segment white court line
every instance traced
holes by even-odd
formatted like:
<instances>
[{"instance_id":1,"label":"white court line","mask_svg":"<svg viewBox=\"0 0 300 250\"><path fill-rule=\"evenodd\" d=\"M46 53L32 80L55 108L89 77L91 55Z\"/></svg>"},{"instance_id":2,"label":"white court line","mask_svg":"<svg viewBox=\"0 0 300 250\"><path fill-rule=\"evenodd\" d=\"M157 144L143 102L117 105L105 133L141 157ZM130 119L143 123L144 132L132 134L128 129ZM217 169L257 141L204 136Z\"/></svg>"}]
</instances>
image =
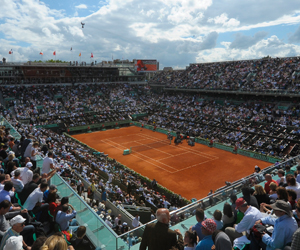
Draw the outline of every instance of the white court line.
<instances>
[{"instance_id":1,"label":"white court line","mask_svg":"<svg viewBox=\"0 0 300 250\"><path fill-rule=\"evenodd\" d=\"M171 158L176 156L176 157L180 155L182 155L190 152L187 151L179 154L173 155L172 156L159 159L159 161ZM191 153L193 153L192 151Z\"/></svg>"},{"instance_id":2,"label":"white court line","mask_svg":"<svg viewBox=\"0 0 300 250\"><path fill-rule=\"evenodd\" d=\"M199 163L193 165L179 170L175 169L177 171L174 171L172 172L165 169L156 165L153 163L147 160L145 160L142 158L132 154L132 156L133 156L144 161L149 163L155 166L168 172L172 174L175 173L185 170L190 168L195 167L202 164L212 161L212 159ZM147 156L143 154L136 152L137 153L145 157L149 158L154 161L164 165L168 167L169 168L174 169L168 165L161 162L159 161L163 159L160 159L158 161ZM105 143L110 145L118 149L120 148L118 147L113 145L112 143L119 145L119 144L112 141L111 143L105 142ZM171 158L176 156L178 155L175 155L171 157L167 157L167 158ZM182 154L189 153L189 151L187 151ZM190 152L193 153L195 152ZM164 159L166 158L162 158ZM107 142L107 139L106 140Z\"/></svg>"},{"instance_id":3,"label":"white court line","mask_svg":"<svg viewBox=\"0 0 300 250\"><path fill-rule=\"evenodd\" d=\"M175 146L172 144L169 146L175 147L177 149L184 151L193 152L198 155L209 159L214 160L219 159L219 157L211 155L201 152L195 150L191 148L191 149L182 148ZM152 137L147 135L149 139L155 140L155 137Z\"/></svg>"},{"instance_id":4,"label":"white court line","mask_svg":"<svg viewBox=\"0 0 300 250\"><path fill-rule=\"evenodd\" d=\"M106 140L118 138L127 137L128 136L132 136L130 137L138 135L139 137L139 133L137 134L132 134L119 136L115 137L111 137L108 139L103 139ZM144 138L143 140L145 140ZM142 135L143 135L143 134L142 133Z\"/></svg>"},{"instance_id":5,"label":"white court line","mask_svg":"<svg viewBox=\"0 0 300 250\"><path fill-rule=\"evenodd\" d=\"M158 150L160 149L154 148L153 147L146 145L148 144L142 144L139 146L144 146L149 147L149 148L160 152L161 153L162 153L172 156L170 157L174 157L174 155L172 154L170 154L164 151ZM131 147L134 148L136 146ZM134 151L135 152L137 152L133 150L135 149L131 150ZM153 144L156 142L151 143ZM132 141L135 142L137 141ZM164 144L167 145L169 144ZM139 143L138 141L137 143ZM136 145L138 146L140 145ZM160 158L159 160L161 160Z\"/></svg>"},{"instance_id":6,"label":"white court line","mask_svg":"<svg viewBox=\"0 0 300 250\"><path fill-rule=\"evenodd\" d=\"M135 142L139 143L141 141L145 141L149 140L147 141L152 140L153 142L153 139L145 138L144 136L144 139L137 140L131 141L133 140L126 142L121 142L123 143L117 142L117 143L121 145L124 144L129 144L133 142ZM113 140L110 140L114 138L110 138L111 139L104 139L101 141L107 141L105 140L111 141ZM122 136L118 137L113 137L116 138L120 139L121 138L126 136ZM167 145L169 141L166 139L165 141L167 142L166 145ZM156 140L155 142L160 142ZM148 144L148 143L147 143L146 143L143 145ZM165 140L160 140L163 141ZM151 142L149 143L150 144L151 144Z\"/></svg>"},{"instance_id":7,"label":"white court line","mask_svg":"<svg viewBox=\"0 0 300 250\"><path fill-rule=\"evenodd\" d=\"M159 161L145 155L138 152L134 152L145 157L151 160L159 163L160 164L164 165L169 168L171 169L178 170L174 168L173 168L170 166L164 163L160 162ZM114 143L118 145L121 145L113 141L109 142L112 143Z\"/></svg>"},{"instance_id":8,"label":"white court line","mask_svg":"<svg viewBox=\"0 0 300 250\"><path fill-rule=\"evenodd\" d=\"M172 174L172 173L176 173L181 171L187 169L206 163L214 160L219 159L219 157L200 152L191 148L192 149L181 148L177 147L172 144L168 146L176 147L175 148L185 152L180 154L172 155L166 152L162 151L159 151L162 153L171 155L172 156L156 160L138 152L134 152L140 155L156 162L160 164L162 164L169 168L174 169L168 165L161 162L159 161L166 159L178 156L187 153L192 153L199 156L210 159L206 161L178 170L177 170L173 172L169 171L142 158L132 154L135 157L151 164L168 172ZM124 136L113 137L109 139L100 140L105 143L110 145L118 149L124 151L118 147L111 144L112 143L114 143L118 145L119 146L123 146L122 144L126 143L127 144L132 142L129 142L119 143L109 140L115 138L120 138L128 136L138 136L146 139L136 140L135 142L139 143L139 141L150 140L156 142L158 138L152 136L139 133L134 135L132 134ZM111 143L107 143L106 141L110 141ZM146 146L148 146L144 144L140 144ZM150 147L152 149L156 149L154 148Z\"/></svg>"},{"instance_id":9,"label":"white court line","mask_svg":"<svg viewBox=\"0 0 300 250\"><path fill-rule=\"evenodd\" d=\"M163 170L172 174L173 172L170 171L158 166L151 162L140 157L136 155L131 155L139 159L149 163L150 164L154 165L154 166L159 168ZM107 142L102 142L109 145L119 150L123 151L123 149L121 149L118 147L112 144Z\"/></svg>"},{"instance_id":10,"label":"white court line","mask_svg":"<svg viewBox=\"0 0 300 250\"><path fill-rule=\"evenodd\" d=\"M185 170L190 168L195 167L202 164L212 161L213 160L209 160L202 162L188 167L178 170L174 172L172 172L172 174L175 173Z\"/></svg>"}]
</instances>

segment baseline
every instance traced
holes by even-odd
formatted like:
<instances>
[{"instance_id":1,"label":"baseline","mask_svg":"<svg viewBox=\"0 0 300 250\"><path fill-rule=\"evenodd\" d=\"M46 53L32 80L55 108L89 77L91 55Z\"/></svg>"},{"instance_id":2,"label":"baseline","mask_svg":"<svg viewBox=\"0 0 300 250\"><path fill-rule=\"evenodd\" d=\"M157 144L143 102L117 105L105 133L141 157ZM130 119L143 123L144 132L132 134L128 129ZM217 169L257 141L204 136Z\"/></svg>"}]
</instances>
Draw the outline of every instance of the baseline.
<instances>
[{"instance_id":1,"label":"baseline","mask_svg":"<svg viewBox=\"0 0 300 250\"><path fill-rule=\"evenodd\" d=\"M200 156L213 160L219 159L219 157L211 155L201 152L198 151L192 148L190 149L179 147L177 147L172 144L169 146L175 147L183 151L192 152ZM150 136L146 135L146 137L148 137L150 139L154 140L155 137Z\"/></svg>"}]
</instances>

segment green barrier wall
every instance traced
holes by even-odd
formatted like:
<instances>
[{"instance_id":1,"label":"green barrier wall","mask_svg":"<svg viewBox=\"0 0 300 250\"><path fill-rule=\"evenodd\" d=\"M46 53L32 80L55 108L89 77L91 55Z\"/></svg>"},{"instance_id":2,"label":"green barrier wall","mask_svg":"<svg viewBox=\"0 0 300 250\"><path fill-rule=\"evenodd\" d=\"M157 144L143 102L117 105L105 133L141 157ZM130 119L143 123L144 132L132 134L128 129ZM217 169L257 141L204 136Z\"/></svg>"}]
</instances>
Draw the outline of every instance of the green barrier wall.
<instances>
[{"instance_id":1,"label":"green barrier wall","mask_svg":"<svg viewBox=\"0 0 300 250\"><path fill-rule=\"evenodd\" d=\"M226 151L233 152L233 149L235 148L228 146L218 143L213 143L213 147L221 149Z\"/></svg>"},{"instance_id":2,"label":"green barrier wall","mask_svg":"<svg viewBox=\"0 0 300 250\"><path fill-rule=\"evenodd\" d=\"M244 150L238 149L237 152L239 154L250 157L265 161L272 163L276 163L278 161L282 161L278 158L272 157L260 154L253 152L246 151Z\"/></svg>"}]
</instances>

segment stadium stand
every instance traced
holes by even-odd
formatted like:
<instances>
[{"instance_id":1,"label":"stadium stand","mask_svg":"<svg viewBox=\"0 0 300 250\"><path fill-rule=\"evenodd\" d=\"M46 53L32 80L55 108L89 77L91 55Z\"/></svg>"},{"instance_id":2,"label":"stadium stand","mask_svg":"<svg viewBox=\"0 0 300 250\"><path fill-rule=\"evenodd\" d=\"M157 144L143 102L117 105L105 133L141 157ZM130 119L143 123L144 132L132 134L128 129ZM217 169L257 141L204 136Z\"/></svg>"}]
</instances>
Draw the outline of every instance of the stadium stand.
<instances>
[{"instance_id":1,"label":"stadium stand","mask_svg":"<svg viewBox=\"0 0 300 250\"><path fill-rule=\"evenodd\" d=\"M62 201L67 200L76 212L77 225L86 227L87 246L91 249L138 249L146 226L150 223L165 223L155 219L155 211L160 208L168 208L171 216L167 222L172 230L182 231L182 235L196 224L209 231L210 243L216 243L224 234L213 234L209 225L218 224L218 228L226 232L226 228L238 224L235 230L239 233L245 231L247 236L242 243L233 241L234 246L240 248L245 244L252 249L299 249L299 233L298 229L300 205L297 195L300 189L299 148L299 105L296 98L291 96L275 97L281 92L298 94L299 80L299 58L266 58L258 60L190 65L186 70L158 72L147 85L129 85L131 83L58 85L44 86L2 86L0 98L2 111L0 140L3 144L1 152L5 158L2 165L4 173L21 167L19 171L37 173L47 160L31 155L31 143L36 140L42 148L38 150L44 158L50 150L54 153L53 172L41 176L53 185L47 192L52 200L44 200L44 205L49 203L49 216L42 219L40 214L21 210L24 204L20 200L19 194L12 196L13 209L22 216L17 218L14 213L9 212L4 224L6 228L0 228L5 238L9 235L4 232L9 228L7 218L11 219L11 226L21 226L25 218L26 227L22 229L24 240L23 247L31 246L37 237L54 233L54 228L59 229L55 223L55 214L56 198ZM195 137L196 141L208 145L209 140L216 147L262 155L272 159L273 165L233 183L229 183L202 199L197 201L193 200L189 203L177 195L169 196L159 189L154 191L151 184L134 172L126 168L103 153L94 150L69 137L65 132L79 132L109 128L116 125L127 126L132 122L136 125L151 129L155 126L158 132L180 131L187 136ZM249 216L257 198L262 218L243 227L243 216ZM178 92L178 89L217 90L226 90L229 94L208 93ZM270 174L276 188L272 187L267 200L264 190L266 174ZM203 209L206 217L216 220L203 223L195 218L197 209ZM263 100L257 95L243 95L243 92L259 91L273 94L264 96ZM2 175L1 185L9 184L11 179L17 179L17 176ZM138 212L140 216L140 227L133 229L132 222ZM75 232L63 232L68 243L72 244L69 236L77 237ZM4 144L8 144L18 161L3 149ZM267 234L261 235L256 227L261 222L267 226L262 229ZM36 161L38 168L32 170L30 165L23 166L30 160ZM225 211L226 203L238 209ZM26 233L29 229L35 232L34 237L29 237ZM0 203L0 214L4 209L10 205ZM150 85L162 85L164 90L155 87L150 91ZM221 226L223 221L228 220L233 215L233 220ZM246 188L252 195L242 196ZM39 189L33 180L30 185ZM277 234L282 229L286 234ZM30 159L24 157L29 152ZM235 91L241 92L237 97ZM50 190L56 191L54 196ZM29 186L23 187L28 191ZM33 193L41 192L36 189ZM175 92L171 88L178 88Z\"/></svg>"}]
</instances>

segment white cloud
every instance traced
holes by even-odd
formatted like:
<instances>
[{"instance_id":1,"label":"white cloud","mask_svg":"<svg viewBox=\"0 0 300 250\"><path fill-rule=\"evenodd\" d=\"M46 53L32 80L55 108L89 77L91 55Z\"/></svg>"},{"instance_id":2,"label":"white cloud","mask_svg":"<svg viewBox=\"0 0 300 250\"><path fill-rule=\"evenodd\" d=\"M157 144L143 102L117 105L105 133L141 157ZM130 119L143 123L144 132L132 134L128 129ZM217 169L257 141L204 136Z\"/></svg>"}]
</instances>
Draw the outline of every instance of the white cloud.
<instances>
[{"instance_id":1,"label":"white cloud","mask_svg":"<svg viewBox=\"0 0 300 250\"><path fill-rule=\"evenodd\" d=\"M87 9L88 8L87 5L83 4L81 4L74 7L77 9Z\"/></svg>"},{"instance_id":2,"label":"white cloud","mask_svg":"<svg viewBox=\"0 0 300 250\"><path fill-rule=\"evenodd\" d=\"M274 35L269 38L260 41L246 49L230 49L230 43L223 42L222 45L226 48L214 48L208 51L198 53L197 57L197 61L207 62L218 61L242 60L255 59L261 58L269 55L273 57L278 57L295 56L300 53L300 46L292 44L285 43L276 36Z\"/></svg>"},{"instance_id":3,"label":"white cloud","mask_svg":"<svg viewBox=\"0 0 300 250\"><path fill-rule=\"evenodd\" d=\"M278 33L264 35L263 28L273 26L275 31L281 25L300 25L300 2L296 0L290 0L289 4L279 1L264 0L256 4L238 0L219 1L205 0L154 0L150 2L134 0L89 0L89 5L81 4L73 6L66 10L54 9L36 0L0 0L1 9L0 14L0 56L6 56L8 50L13 49L15 60L34 60L36 51L43 49L44 58L52 54L54 47L58 52L59 58L67 61L71 59L70 47L72 46L74 52L81 51L83 61L85 53L89 56L92 50L96 60L111 60L111 53L114 52L114 58L157 58L162 66L170 66L183 67L200 59L206 61L245 58L259 57L264 54L277 55L289 54L300 50L296 45L286 43L288 38L281 29ZM300 39L300 31L296 31L290 37L289 43L297 43ZM87 6L93 6L86 16L81 15L80 10L89 8ZM80 24L81 20L86 24L83 29ZM279 39L280 35L287 38L285 40ZM242 32L247 31L247 36ZM215 46L224 46L219 48Z\"/></svg>"},{"instance_id":4,"label":"white cloud","mask_svg":"<svg viewBox=\"0 0 300 250\"><path fill-rule=\"evenodd\" d=\"M219 16L217 16L213 18L209 18L208 21L208 23L213 23L218 25L219 24L223 26L224 27L230 28L239 26L241 22L234 18L231 18L229 19L227 14L225 13L223 13Z\"/></svg>"}]
</instances>

